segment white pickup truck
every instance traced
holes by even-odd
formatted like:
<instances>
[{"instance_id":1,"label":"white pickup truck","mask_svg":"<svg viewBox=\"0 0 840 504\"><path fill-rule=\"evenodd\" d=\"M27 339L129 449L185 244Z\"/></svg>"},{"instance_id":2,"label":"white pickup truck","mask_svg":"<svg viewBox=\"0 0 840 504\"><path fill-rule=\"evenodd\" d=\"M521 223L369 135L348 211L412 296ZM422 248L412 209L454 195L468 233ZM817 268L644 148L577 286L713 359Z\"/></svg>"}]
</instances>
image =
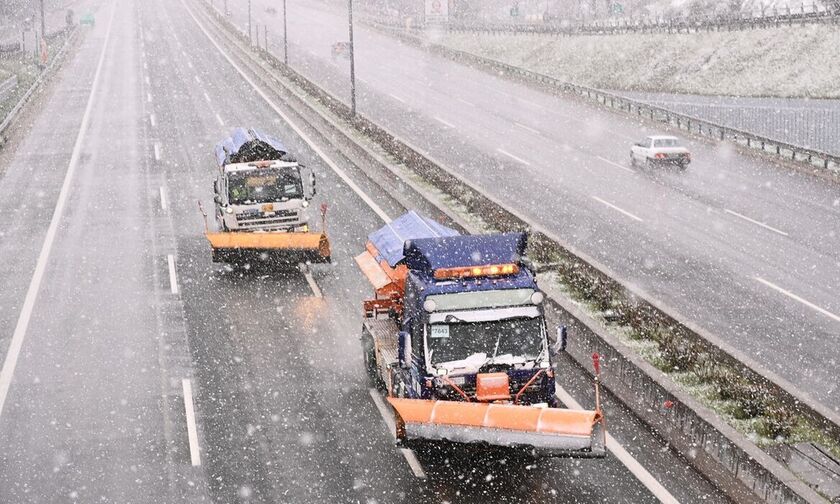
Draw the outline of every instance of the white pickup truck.
<instances>
[{"instance_id":1,"label":"white pickup truck","mask_svg":"<svg viewBox=\"0 0 840 504\"><path fill-rule=\"evenodd\" d=\"M643 140L634 144L631 148L630 153L630 157L631 165L635 166L640 163L645 166L670 164L678 166L681 169L685 169L691 160L691 155L687 148L681 145L678 139L672 136L648 136Z\"/></svg>"}]
</instances>

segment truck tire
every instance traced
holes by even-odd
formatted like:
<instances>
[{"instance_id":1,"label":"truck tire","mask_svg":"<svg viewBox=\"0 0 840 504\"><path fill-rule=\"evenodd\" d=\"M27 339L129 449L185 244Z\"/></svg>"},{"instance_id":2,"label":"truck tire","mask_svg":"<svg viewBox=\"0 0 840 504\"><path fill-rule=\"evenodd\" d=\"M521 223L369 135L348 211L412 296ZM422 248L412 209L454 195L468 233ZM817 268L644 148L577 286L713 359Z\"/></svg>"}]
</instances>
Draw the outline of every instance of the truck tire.
<instances>
[{"instance_id":1,"label":"truck tire","mask_svg":"<svg viewBox=\"0 0 840 504\"><path fill-rule=\"evenodd\" d=\"M363 356L364 365L369 385L375 388L381 392L384 391L384 383L380 376L379 376L374 344L372 339L368 334L363 334L362 338Z\"/></svg>"}]
</instances>

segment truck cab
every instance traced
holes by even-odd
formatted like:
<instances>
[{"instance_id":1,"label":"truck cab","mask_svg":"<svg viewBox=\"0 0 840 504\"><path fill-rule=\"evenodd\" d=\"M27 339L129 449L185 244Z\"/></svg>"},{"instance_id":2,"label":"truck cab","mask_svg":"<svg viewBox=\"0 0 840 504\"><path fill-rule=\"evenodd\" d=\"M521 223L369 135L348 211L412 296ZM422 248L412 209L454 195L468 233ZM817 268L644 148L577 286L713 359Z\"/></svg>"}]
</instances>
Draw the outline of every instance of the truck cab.
<instances>
[{"instance_id":1,"label":"truck cab","mask_svg":"<svg viewBox=\"0 0 840 504\"><path fill-rule=\"evenodd\" d=\"M294 159L279 140L253 129L236 128L232 135L216 147L216 155L219 166L219 174L213 184L216 220L221 231L308 232L310 217L309 204L316 192L316 184L313 172Z\"/></svg>"},{"instance_id":2,"label":"truck cab","mask_svg":"<svg viewBox=\"0 0 840 504\"><path fill-rule=\"evenodd\" d=\"M408 272L405 285L404 309L400 317L393 319L394 328L389 330L392 340L396 334L396 359L382 361L384 374L390 376L390 387L395 397L465 401L488 399L480 377L493 374L492 395L497 399L515 399L517 404L556 406L555 385L542 302L544 297L538 288L533 273L512 260L517 253L524 252L525 235L516 233L490 237L462 236L432 240L413 240L407 246ZM434 256L441 246L470 251L483 257L481 266ZM494 250L503 252L495 264L487 264L487 258Z\"/></svg>"}]
</instances>

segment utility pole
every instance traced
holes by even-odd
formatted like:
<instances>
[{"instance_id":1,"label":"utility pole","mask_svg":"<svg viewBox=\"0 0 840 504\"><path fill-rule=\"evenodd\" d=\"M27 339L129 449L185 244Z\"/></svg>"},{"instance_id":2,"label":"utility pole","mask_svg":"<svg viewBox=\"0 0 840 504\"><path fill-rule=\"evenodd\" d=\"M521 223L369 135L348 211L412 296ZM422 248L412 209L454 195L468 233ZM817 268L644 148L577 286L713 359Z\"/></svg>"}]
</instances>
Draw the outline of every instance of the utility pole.
<instances>
[{"instance_id":1,"label":"utility pole","mask_svg":"<svg viewBox=\"0 0 840 504\"><path fill-rule=\"evenodd\" d=\"M354 118L356 114L356 97L355 74L355 60L354 47L353 24L353 0L348 0L348 4L349 38L350 64L350 80L351 102L351 114Z\"/></svg>"},{"instance_id":2,"label":"utility pole","mask_svg":"<svg viewBox=\"0 0 840 504\"><path fill-rule=\"evenodd\" d=\"M289 65L288 54L288 49L287 26L287 0L283 0L283 27L284 49L284 63L287 67Z\"/></svg>"},{"instance_id":3,"label":"utility pole","mask_svg":"<svg viewBox=\"0 0 840 504\"><path fill-rule=\"evenodd\" d=\"M44 0L40 0L40 6L41 28L41 35L42 39L45 38L46 33L45 30L45 17L44 4Z\"/></svg>"}]
</instances>

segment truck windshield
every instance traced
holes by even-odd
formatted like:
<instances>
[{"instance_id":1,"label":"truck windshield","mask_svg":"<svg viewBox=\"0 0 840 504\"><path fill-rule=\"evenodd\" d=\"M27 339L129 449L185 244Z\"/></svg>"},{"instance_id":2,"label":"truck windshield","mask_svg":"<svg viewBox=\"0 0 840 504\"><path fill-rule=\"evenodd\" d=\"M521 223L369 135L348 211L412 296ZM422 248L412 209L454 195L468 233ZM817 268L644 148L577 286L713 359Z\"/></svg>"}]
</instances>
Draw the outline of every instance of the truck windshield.
<instances>
[{"instance_id":1,"label":"truck windshield","mask_svg":"<svg viewBox=\"0 0 840 504\"><path fill-rule=\"evenodd\" d=\"M287 168L281 169L264 169L227 173L229 200L231 204L251 204L284 201L303 197L302 185L300 175L296 168Z\"/></svg>"},{"instance_id":2,"label":"truck windshield","mask_svg":"<svg viewBox=\"0 0 840 504\"><path fill-rule=\"evenodd\" d=\"M541 353L542 347L541 317L521 317L492 321L472 322L433 323L429 325L428 342L432 363L439 363L463 360L477 353L485 353L489 358L509 354L515 357L524 357L528 359L534 359Z\"/></svg>"}]
</instances>

